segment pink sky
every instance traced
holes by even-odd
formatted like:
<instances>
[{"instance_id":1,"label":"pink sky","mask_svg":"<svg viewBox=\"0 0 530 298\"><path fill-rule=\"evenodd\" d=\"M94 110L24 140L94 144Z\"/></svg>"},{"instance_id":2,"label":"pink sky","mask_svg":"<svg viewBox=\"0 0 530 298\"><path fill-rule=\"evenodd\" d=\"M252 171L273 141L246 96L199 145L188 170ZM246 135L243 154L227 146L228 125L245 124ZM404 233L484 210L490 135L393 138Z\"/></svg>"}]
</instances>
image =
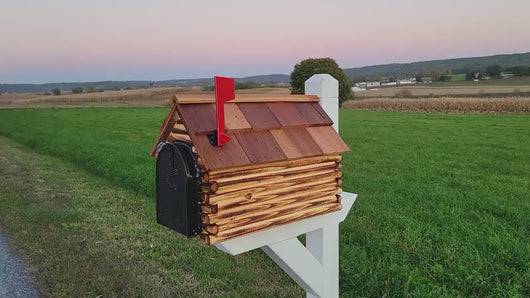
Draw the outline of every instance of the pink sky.
<instances>
[{"instance_id":1,"label":"pink sky","mask_svg":"<svg viewBox=\"0 0 530 298\"><path fill-rule=\"evenodd\" d=\"M409 0L395 1L247 1L230 0L218 1L139 1L135 0L89 1L54 0L42 1L18 0L3 4L0 22L0 83L37 83L67 81L126 80L154 80L209 77L220 75L239 77L253 75L279 73L289 74L297 62L309 57L332 57L344 68L398 62L409 62L438 59L530 52L530 39L527 34L530 27L530 0L483 1L468 0L424 1Z\"/></svg>"}]
</instances>

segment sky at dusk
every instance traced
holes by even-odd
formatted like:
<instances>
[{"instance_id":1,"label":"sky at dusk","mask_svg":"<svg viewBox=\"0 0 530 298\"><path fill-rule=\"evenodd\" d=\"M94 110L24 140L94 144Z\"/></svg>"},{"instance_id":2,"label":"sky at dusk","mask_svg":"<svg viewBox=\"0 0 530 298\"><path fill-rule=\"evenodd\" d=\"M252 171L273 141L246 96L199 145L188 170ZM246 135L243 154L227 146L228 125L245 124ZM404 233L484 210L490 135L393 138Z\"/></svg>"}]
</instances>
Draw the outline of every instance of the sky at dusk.
<instances>
[{"instance_id":1,"label":"sky at dusk","mask_svg":"<svg viewBox=\"0 0 530 298\"><path fill-rule=\"evenodd\" d=\"M4 0L2 4L2 15L0 19L0 83L33 83L120 80L157 80L212 77L218 75L237 77L278 73L289 74L297 62L310 57L332 57L344 68L390 63L530 52L530 0L493 1L489 0L441 1L418 0L326 1L297 0L241 1L237 0L207 1L201 0L193 1L161 0L157 1L111 0L74 1L70 0Z\"/></svg>"}]
</instances>

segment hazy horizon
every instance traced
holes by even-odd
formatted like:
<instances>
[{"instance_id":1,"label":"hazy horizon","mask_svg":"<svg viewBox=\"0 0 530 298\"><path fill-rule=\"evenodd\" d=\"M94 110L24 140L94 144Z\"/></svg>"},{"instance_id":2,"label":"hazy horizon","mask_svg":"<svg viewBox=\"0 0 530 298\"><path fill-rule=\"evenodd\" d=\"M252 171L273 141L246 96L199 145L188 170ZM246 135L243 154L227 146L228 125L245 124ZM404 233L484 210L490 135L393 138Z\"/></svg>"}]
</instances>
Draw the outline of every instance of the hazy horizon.
<instances>
[{"instance_id":1,"label":"hazy horizon","mask_svg":"<svg viewBox=\"0 0 530 298\"><path fill-rule=\"evenodd\" d=\"M450 0L428 4L424 1L410 0L398 2L379 0L364 4L347 1L336 1L325 3L318 1L277 1L259 2L237 1L210 2L196 1L183 3L166 0L148 3L136 0L94 1L83 3L61 0L44 1L18 1L5 4L3 16L0 20L0 83L37 83L124 80L155 80L207 78L219 75L238 77L273 74L289 74L297 62L310 57L330 57L335 59L342 68L348 68L393 63L400 63L530 52L530 40L526 36L530 21L526 16L530 8L530 2L518 0L500 2L486 1L460 1Z\"/></svg>"}]
</instances>

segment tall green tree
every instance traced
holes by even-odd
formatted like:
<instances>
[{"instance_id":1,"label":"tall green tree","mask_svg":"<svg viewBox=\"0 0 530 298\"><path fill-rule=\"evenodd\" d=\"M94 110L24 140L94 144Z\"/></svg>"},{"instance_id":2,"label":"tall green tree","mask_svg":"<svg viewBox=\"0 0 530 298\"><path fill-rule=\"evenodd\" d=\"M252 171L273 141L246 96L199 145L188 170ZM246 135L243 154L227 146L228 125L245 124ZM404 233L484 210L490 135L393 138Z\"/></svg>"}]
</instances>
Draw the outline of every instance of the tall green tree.
<instances>
[{"instance_id":1,"label":"tall green tree","mask_svg":"<svg viewBox=\"0 0 530 298\"><path fill-rule=\"evenodd\" d=\"M465 80L470 81L475 79L476 77L476 76L475 72L470 72L466 74L465 79Z\"/></svg>"},{"instance_id":2,"label":"tall green tree","mask_svg":"<svg viewBox=\"0 0 530 298\"><path fill-rule=\"evenodd\" d=\"M53 94L56 95L60 95L61 93L61 89L57 88L54 88L52 91Z\"/></svg>"},{"instance_id":3,"label":"tall green tree","mask_svg":"<svg viewBox=\"0 0 530 298\"><path fill-rule=\"evenodd\" d=\"M494 77L498 77L501 73L503 71L503 67L500 65L491 65L487 67L486 71L490 76Z\"/></svg>"},{"instance_id":4,"label":"tall green tree","mask_svg":"<svg viewBox=\"0 0 530 298\"><path fill-rule=\"evenodd\" d=\"M348 78L343 71L338 65L334 59L330 58L308 58L296 64L290 76L291 82L292 93L297 94L303 94L305 91L305 81L315 74L328 74L338 80L339 84L339 105L353 97L350 83Z\"/></svg>"}]
</instances>

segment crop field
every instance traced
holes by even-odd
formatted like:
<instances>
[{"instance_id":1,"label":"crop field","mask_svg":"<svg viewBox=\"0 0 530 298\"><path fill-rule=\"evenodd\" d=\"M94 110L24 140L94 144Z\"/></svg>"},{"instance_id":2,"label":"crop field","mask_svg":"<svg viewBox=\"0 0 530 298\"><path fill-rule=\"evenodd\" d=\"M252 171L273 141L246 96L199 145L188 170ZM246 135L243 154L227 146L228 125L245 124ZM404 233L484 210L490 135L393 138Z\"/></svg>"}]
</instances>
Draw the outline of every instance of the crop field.
<instances>
[{"instance_id":1,"label":"crop field","mask_svg":"<svg viewBox=\"0 0 530 298\"><path fill-rule=\"evenodd\" d=\"M451 113L501 113L530 114L530 97L490 97L486 98L476 97L447 97L425 98L373 98L357 100L351 100L344 103L342 107L347 109L368 110L397 111L422 112Z\"/></svg>"},{"instance_id":2,"label":"crop field","mask_svg":"<svg viewBox=\"0 0 530 298\"><path fill-rule=\"evenodd\" d=\"M457 96L482 95L486 94L490 95L501 94L513 94L530 92L530 85L513 86L491 85L476 85L478 86L468 85L461 86L455 85L444 85L435 84L431 85L406 85L391 87L386 87L371 89L364 91L355 92L355 97L360 98L387 97L393 97L400 94L407 94L410 96L420 97L445 96Z\"/></svg>"},{"instance_id":3,"label":"crop field","mask_svg":"<svg viewBox=\"0 0 530 298\"><path fill-rule=\"evenodd\" d=\"M174 94L208 94L213 92L204 91L199 87L167 87L165 88L141 89L84 93L77 94L67 93L58 96L52 95L45 95L37 93L22 93L4 94L0 95L0 108L31 108L62 107L66 108L73 107L145 107L149 106L154 107L166 106L170 96ZM255 88L253 89L238 90L237 93L284 94L290 94L289 88Z\"/></svg>"},{"instance_id":4,"label":"crop field","mask_svg":"<svg viewBox=\"0 0 530 298\"><path fill-rule=\"evenodd\" d=\"M341 135L352 150L343 157L343 189L360 195L340 230L340 291L344 297L441 297L530 296L530 114L432 114L378 111L340 110ZM245 297L302 297L304 292L259 250L234 257L202 244L198 239L187 239L155 223L155 160L148 155L168 108L141 108L27 109L0 109L0 228L10 236L18 250L26 256L45 295L56 297L73 296L209 297L216 296Z\"/></svg>"}]
</instances>

